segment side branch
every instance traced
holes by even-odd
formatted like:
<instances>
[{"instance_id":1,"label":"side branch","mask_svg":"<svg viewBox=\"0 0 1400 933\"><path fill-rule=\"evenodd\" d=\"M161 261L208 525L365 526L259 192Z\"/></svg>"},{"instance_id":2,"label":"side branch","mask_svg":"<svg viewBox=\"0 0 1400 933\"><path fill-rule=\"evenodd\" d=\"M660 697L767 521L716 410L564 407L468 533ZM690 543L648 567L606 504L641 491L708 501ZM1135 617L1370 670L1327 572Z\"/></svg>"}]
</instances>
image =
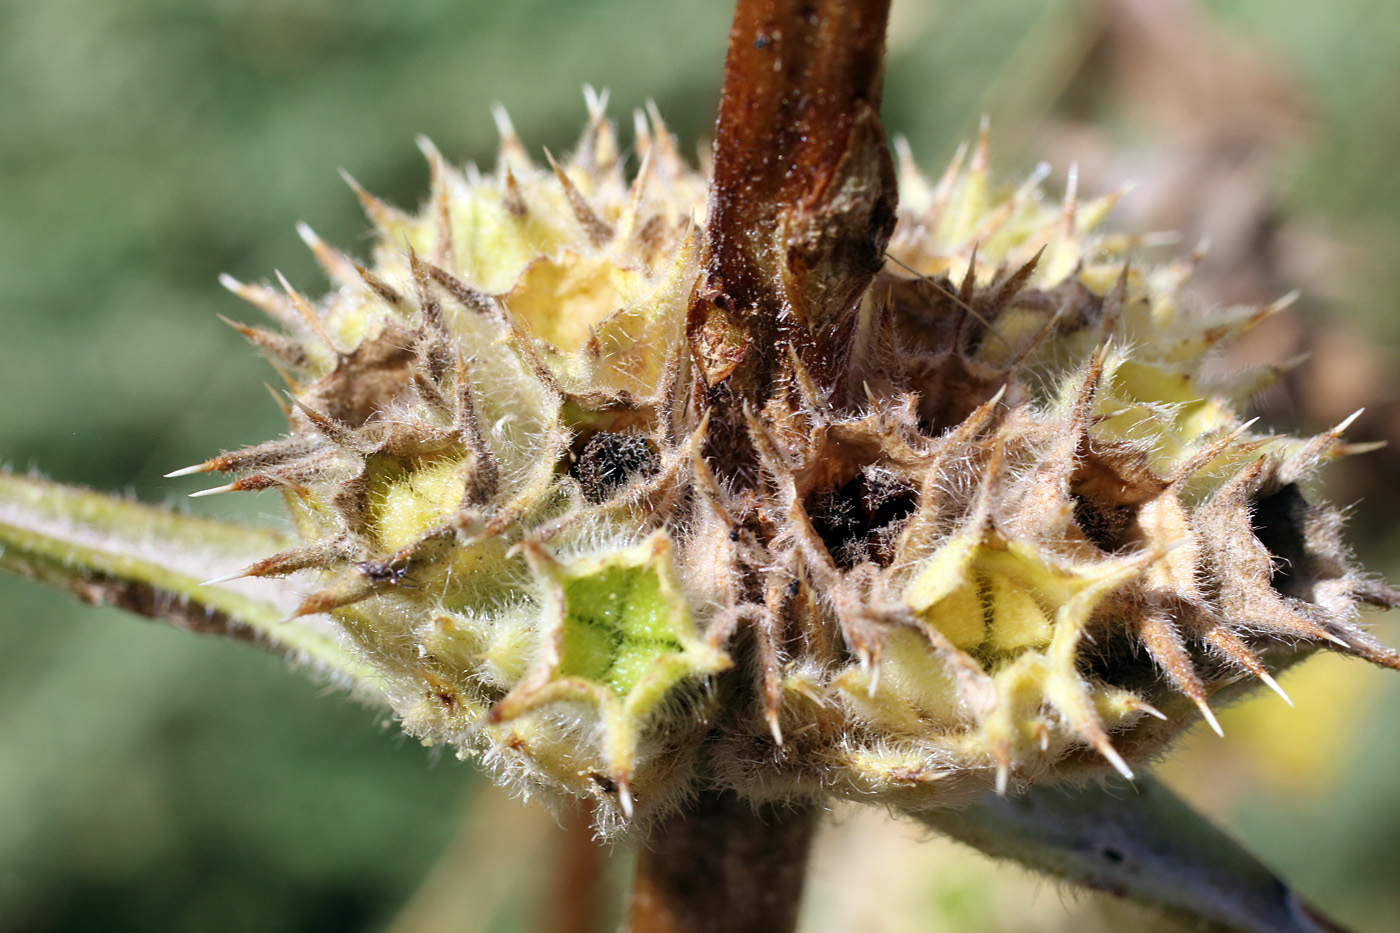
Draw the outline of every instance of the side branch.
<instances>
[{"instance_id":1,"label":"side branch","mask_svg":"<svg viewBox=\"0 0 1400 933\"><path fill-rule=\"evenodd\" d=\"M292 581L260 580L259 597L235 585L205 585L200 582L286 547L285 537L277 532L171 511L90 490L0 471L0 568L67 591L88 603L113 606L196 632L248 642L308 665L339 681L358 686L372 679L329 631L308 620L286 621L298 598Z\"/></svg>"}]
</instances>

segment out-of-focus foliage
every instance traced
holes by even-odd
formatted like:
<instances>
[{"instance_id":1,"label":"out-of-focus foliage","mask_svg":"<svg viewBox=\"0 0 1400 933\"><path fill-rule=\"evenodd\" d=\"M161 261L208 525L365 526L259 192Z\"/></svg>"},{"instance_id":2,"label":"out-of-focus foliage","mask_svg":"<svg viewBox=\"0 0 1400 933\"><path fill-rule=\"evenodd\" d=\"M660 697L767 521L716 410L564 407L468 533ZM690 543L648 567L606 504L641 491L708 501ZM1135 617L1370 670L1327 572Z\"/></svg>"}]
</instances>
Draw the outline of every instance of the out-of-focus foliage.
<instances>
[{"instance_id":1,"label":"out-of-focus foliage","mask_svg":"<svg viewBox=\"0 0 1400 933\"><path fill-rule=\"evenodd\" d=\"M428 175L411 138L427 132L450 159L490 161L496 145L488 104L506 103L527 146L567 150L583 118L581 82L609 88L619 121L651 96L683 140L699 140L713 118L730 9L723 3L274 0L0 0L0 460L66 480L166 501L178 486L159 474L279 431L279 411L256 387L272 374L213 315L245 313L214 281L220 271L257 281L278 268L307 292L323 286L291 226L300 218L354 253L366 223L334 171L340 165L385 199L415 205ZM1400 68L1400 8L1365 0L1236 0L1203 4L1059 0L962 4L895 0L885 118L930 169L989 111L1002 171L1015 172L1040 157L1081 162L1086 188L1133 175L1146 183L1123 207L1128 214L1214 236L1222 255L1203 271L1202 291L1232 300L1265 300L1298 285L1310 295L1294 324L1253 348L1274 361L1314 349L1283 393L1260 400L1273 416L1317 431L1363 403L1374 406L1351 436L1400 441L1394 255L1400 247L1400 127L1391 114ZM422 881L475 792L471 768L408 745L364 710L289 675L281 662L0 579L0 929L381 929ZM1267 695L1221 715L1228 739L1197 735L1167 772L1190 799L1220 815L1324 909L1365 929L1384 929L1400 909L1390 882L1397 868L1400 689L1380 672L1318 660L1286 678L1296 710ZM860 896L894 928L1012 929L995 906L1006 877L958 850L898 844L890 870L854 885L839 861L817 861L816 898ZM1187 78L1189 54L1155 77L1132 31L1147 6L1184 10L1185 26L1147 19L1137 38L1166 29L1201 61L1237 61L1247 48L1278 116L1230 140L1186 131L1213 124ZM1400 540L1382 536L1400 510L1390 452L1340 465L1332 498L1366 500L1357 517L1367 564L1400 578ZM1059 897L1044 891L1016 930L1067 928ZM1229 98L1229 71L1206 73L1207 100ZM498 929L529 912L506 897ZM840 914L812 909L809 927L820 928ZM220 501L200 510L258 518ZM864 818L831 834L866 830Z\"/></svg>"}]
</instances>

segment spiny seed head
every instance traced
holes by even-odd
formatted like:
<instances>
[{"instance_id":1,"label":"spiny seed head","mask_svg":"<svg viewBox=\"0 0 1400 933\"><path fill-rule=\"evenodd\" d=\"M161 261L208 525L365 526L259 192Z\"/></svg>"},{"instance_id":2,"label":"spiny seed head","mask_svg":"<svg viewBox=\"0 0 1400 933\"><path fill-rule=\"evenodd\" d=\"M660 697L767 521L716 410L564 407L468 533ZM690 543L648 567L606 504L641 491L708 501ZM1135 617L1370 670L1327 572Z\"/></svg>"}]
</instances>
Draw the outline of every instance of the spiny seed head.
<instances>
[{"instance_id":1,"label":"spiny seed head","mask_svg":"<svg viewBox=\"0 0 1400 933\"><path fill-rule=\"evenodd\" d=\"M513 787L597 800L604 828L660 812L700 786L733 788L755 799L833 794L908 808L957 805L989 787L1132 766L1224 696L1321 646L1400 668L1355 622L1357 604L1396 598L1358 573L1340 540L1338 514L1302 491L1315 467L1345 452L1338 429L1307 440L1275 435L1239 421L1243 399L1271 380L1272 370L1214 378L1201 365L1212 349L1281 307L1204 312L1182 293L1193 259L1156 267L1128 261L1139 240L1093 232L1114 200L1044 199L1041 173L1006 191L989 178L986 135L933 183L903 157L900 212L884 266L859 301L837 378L811 371L796 350L781 352L763 396L718 409L702 378L724 346L694 347L685 325L698 280L706 179L683 162L660 118L638 116L631 181L600 99L591 96L589 125L568 161L534 164L501 113L502 151L494 173L453 169L428 142L432 195L418 214L396 210L354 186L380 236L367 268L302 231L337 290L315 302L292 289L226 283L275 319L278 332L239 327L287 376L287 437L210 460L205 468L237 474L231 489L281 488L304 544L248 568L256 576L319 572L299 612L330 613L372 667L409 733L476 755ZM732 468L715 444L738 436L757 468Z\"/></svg>"}]
</instances>

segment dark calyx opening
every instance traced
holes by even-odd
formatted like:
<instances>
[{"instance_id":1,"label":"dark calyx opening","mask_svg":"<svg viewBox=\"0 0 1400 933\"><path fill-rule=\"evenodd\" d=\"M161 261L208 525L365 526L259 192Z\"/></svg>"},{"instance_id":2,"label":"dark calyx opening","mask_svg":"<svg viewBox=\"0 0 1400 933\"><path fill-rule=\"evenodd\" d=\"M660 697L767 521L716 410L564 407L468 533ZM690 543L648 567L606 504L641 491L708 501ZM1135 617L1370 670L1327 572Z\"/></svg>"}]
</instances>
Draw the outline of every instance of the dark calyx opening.
<instances>
[{"instance_id":1,"label":"dark calyx opening","mask_svg":"<svg viewBox=\"0 0 1400 933\"><path fill-rule=\"evenodd\" d=\"M886 567L893 558L894 540L905 521L917 507L917 494L912 486L892 476L878 472L863 471L852 480L811 495L806 504L812 523L838 567L849 569L867 560Z\"/></svg>"},{"instance_id":2,"label":"dark calyx opening","mask_svg":"<svg viewBox=\"0 0 1400 933\"><path fill-rule=\"evenodd\" d=\"M1159 667L1149 652L1142 650L1142 644L1132 629L1126 629L1117 620L1096 617L1090 626L1087 637L1081 641L1076 663L1077 670L1086 680L1095 681L1133 692L1153 702L1168 687ZM1194 659L1198 652L1193 649L1191 653Z\"/></svg>"},{"instance_id":3,"label":"dark calyx opening","mask_svg":"<svg viewBox=\"0 0 1400 933\"><path fill-rule=\"evenodd\" d=\"M587 500L594 505L606 501L635 479L652 477L660 468L660 457L653 443L640 434L601 432L592 436L577 453L567 473L578 481Z\"/></svg>"},{"instance_id":4,"label":"dark calyx opening","mask_svg":"<svg viewBox=\"0 0 1400 933\"><path fill-rule=\"evenodd\" d=\"M1142 505L1162 494L1167 488L1167 481L1155 474L1143 453L1121 445L1093 447L1084 442L1079 450L1077 463L1069 484L1074 503L1074 522L1086 539L1104 552L1113 553L1142 546L1148 537L1136 522Z\"/></svg>"},{"instance_id":5,"label":"dark calyx opening","mask_svg":"<svg viewBox=\"0 0 1400 933\"><path fill-rule=\"evenodd\" d=\"M1137 512L1137 506L1113 504L1077 493L1074 497L1074 521L1089 541L1105 552L1115 552L1133 543L1132 524Z\"/></svg>"},{"instance_id":6,"label":"dark calyx opening","mask_svg":"<svg viewBox=\"0 0 1400 933\"><path fill-rule=\"evenodd\" d=\"M1270 581L1271 588L1283 595L1310 601L1313 585L1320 579L1331 575L1324 557L1309 547L1306 528L1310 507L1297 485L1289 483L1272 493L1254 499L1251 524L1254 535L1275 559Z\"/></svg>"}]
</instances>

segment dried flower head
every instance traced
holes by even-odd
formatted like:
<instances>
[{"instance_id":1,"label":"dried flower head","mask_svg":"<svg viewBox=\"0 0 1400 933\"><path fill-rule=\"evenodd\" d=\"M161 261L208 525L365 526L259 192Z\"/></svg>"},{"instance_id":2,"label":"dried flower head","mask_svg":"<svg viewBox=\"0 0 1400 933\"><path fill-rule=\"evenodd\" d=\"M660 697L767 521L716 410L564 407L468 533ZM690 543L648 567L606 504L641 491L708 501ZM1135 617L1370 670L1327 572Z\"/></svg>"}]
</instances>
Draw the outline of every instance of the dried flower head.
<instances>
[{"instance_id":1,"label":"dried flower head","mask_svg":"<svg viewBox=\"0 0 1400 933\"><path fill-rule=\"evenodd\" d=\"M684 162L656 112L637 116L630 181L603 100L589 92L589 123L568 161L534 164L499 111L502 148L494 173L455 169L425 140L432 192L421 212L403 213L354 186L380 237L368 268L301 231L336 287L327 297L226 281L275 320L276 332L237 325L279 368L289 385L288 435L190 468L235 474L227 490L280 488L302 543L242 571L261 578L314 570L323 576L297 613L330 613L380 681L409 733L477 755L512 786L599 800L603 826L662 812L698 787L731 788L754 800L834 794L911 809L956 805L989 788L1112 767L1125 774L1200 714L1213 724L1212 696L1261 680L1319 647L1400 669L1400 660L1356 625L1357 606L1397 599L1357 571L1339 536L1340 515L1303 492L1316 467L1348 451L1338 428L1305 440L1270 433L1239 417L1245 399L1275 378L1272 368L1218 378L1205 365L1215 347L1284 307L1204 311L1183 290L1196 257L1156 266L1133 259L1141 240L1096 232L1113 199L1045 198L1042 171L1008 189L990 179L986 132L933 183L901 151L898 215L869 172L839 169L836 200L885 250L853 257L830 228L776 218L777 261L792 274L770 330L747 328L734 300L743 283L718 282L699 244L709 180Z\"/></svg>"}]
</instances>

